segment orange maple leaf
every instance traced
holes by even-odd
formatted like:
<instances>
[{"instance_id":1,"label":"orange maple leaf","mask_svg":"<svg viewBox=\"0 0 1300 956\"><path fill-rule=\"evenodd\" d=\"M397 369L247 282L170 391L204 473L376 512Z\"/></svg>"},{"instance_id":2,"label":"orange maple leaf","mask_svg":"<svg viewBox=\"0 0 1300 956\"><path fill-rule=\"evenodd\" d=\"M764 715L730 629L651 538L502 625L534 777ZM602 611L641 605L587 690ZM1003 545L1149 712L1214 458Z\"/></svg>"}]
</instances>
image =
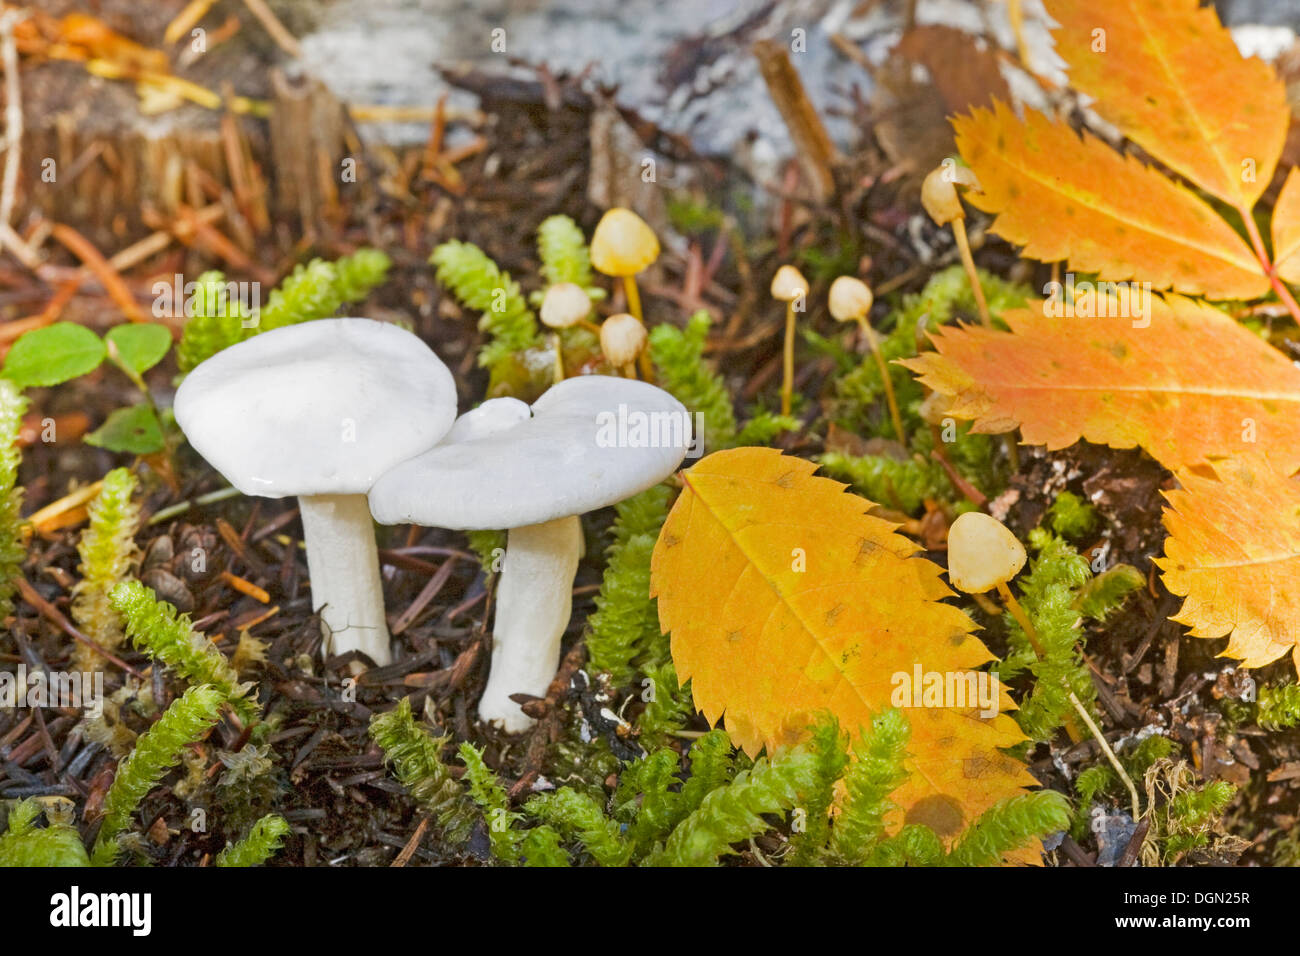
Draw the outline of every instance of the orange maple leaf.
<instances>
[{"instance_id":1,"label":"orange maple leaf","mask_svg":"<svg viewBox=\"0 0 1300 956\"><path fill-rule=\"evenodd\" d=\"M1150 315L1140 319L1116 316L1121 301L1105 295L1091 300L1110 312L1111 317L1081 316L1079 308L1060 316L1043 301L1002 315L1011 331L969 326L947 326L931 336L936 350L902 362L931 388L951 398L948 409L956 418L973 419L976 432L1004 432L1020 426L1024 442L1059 449L1082 439L1116 448L1141 447L1170 469L1236 454L1267 454L1275 466L1288 473L1300 467L1300 370L1275 349L1215 307L1172 294L1150 298Z\"/></svg>"},{"instance_id":2,"label":"orange maple leaf","mask_svg":"<svg viewBox=\"0 0 1300 956\"><path fill-rule=\"evenodd\" d=\"M1257 58L1243 58L1231 35L1219 21L1214 9L1192 0L1044 0L1048 12L1061 26L1053 31L1057 51L1069 66L1070 85L1096 100L1092 108L1155 158L1238 210L1249 210L1268 186L1283 148L1290 116L1284 85L1269 65Z\"/></svg>"},{"instance_id":3,"label":"orange maple leaf","mask_svg":"<svg viewBox=\"0 0 1300 956\"><path fill-rule=\"evenodd\" d=\"M1288 174L1274 206L1271 225L1274 258L1278 275L1291 284L1300 283L1300 170L1292 168Z\"/></svg>"},{"instance_id":4,"label":"orange maple leaf","mask_svg":"<svg viewBox=\"0 0 1300 956\"><path fill-rule=\"evenodd\" d=\"M941 602L950 595L937 565L915 555L920 547L895 532L896 524L866 514L873 503L843 491L846 485L812 475L816 465L772 449L748 447L713 453L684 473L685 487L664 525L652 560L652 594L658 597L661 628L671 632L671 653L680 678L690 680L695 702L712 724L722 718L734 742L751 754L798 739L815 713L830 710L850 732L869 726L872 715L890 707L899 673L965 674L995 659L972 633L976 625L956 607ZM984 719L975 707L912 707L905 711L912 725L908 780L893 796L908 822L924 823L946 838L996 803L1035 783L1021 763L1000 751L1025 739L1014 720L1003 712ZM999 688L998 710L1015 707L1005 689Z\"/></svg>"},{"instance_id":5,"label":"orange maple leaf","mask_svg":"<svg viewBox=\"0 0 1300 956\"><path fill-rule=\"evenodd\" d=\"M1132 157L1119 154L1088 133L1080 139L1069 127L1030 110L1022 123L1003 103L954 120L959 150L983 183L984 194L969 193L971 204L995 215L993 231L1024 247L1025 255L1045 261L1067 260L1072 268L1099 274L1104 280L1147 280L1157 287L1219 299L1260 297L1272 287L1294 309L1289 294L1272 276L1272 266L1250 211L1270 181L1281 154L1289 119L1284 87L1267 63L1242 56L1212 10L1200 8L1197 0L1047 0L1048 11L1061 26L1053 32L1075 88L1095 98L1094 108L1149 154L1240 213L1250 240L1249 245L1199 196Z\"/></svg>"},{"instance_id":6,"label":"orange maple leaf","mask_svg":"<svg viewBox=\"0 0 1300 956\"><path fill-rule=\"evenodd\" d=\"M1023 123L1000 101L991 110L979 109L953 120L959 152L979 177L983 191L966 194L973 206L996 215L991 230L1022 247L1025 256L1047 262L1068 260L1072 268L1098 273L1105 280L1140 280L1216 298L1255 298L1267 292L1268 281L1251 249L1204 200L1132 157L1119 154L1089 133L1082 134L1031 110Z\"/></svg>"},{"instance_id":7,"label":"orange maple leaf","mask_svg":"<svg viewBox=\"0 0 1300 956\"><path fill-rule=\"evenodd\" d=\"M1165 493L1171 507L1163 515L1169 534L1165 544L1165 556L1157 561L1169 592L1186 598L1174 620L1189 626L1192 637L1230 639L1222 655L1241 660L1246 667L1264 666L1290 652L1300 673L1300 646L1296 645L1300 622L1300 593L1295 584L1300 572L1300 483L1283 475L1258 458L1244 457L1177 474L1183 488Z\"/></svg>"}]
</instances>

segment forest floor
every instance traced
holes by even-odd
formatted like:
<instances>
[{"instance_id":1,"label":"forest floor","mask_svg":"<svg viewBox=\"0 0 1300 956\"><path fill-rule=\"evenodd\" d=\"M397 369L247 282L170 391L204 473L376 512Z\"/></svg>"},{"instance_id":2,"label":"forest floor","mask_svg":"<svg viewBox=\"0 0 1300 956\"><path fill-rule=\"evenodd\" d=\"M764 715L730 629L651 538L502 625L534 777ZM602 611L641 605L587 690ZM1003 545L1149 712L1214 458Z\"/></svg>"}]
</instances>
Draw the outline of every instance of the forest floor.
<instances>
[{"instance_id":1,"label":"forest floor","mask_svg":"<svg viewBox=\"0 0 1300 956\"><path fill-rule=\"evenodd\" d=\"M922 140L942 154L951 134L911 111L912 129L878 101L846 99L862 137L837 168L834 195L823 201L810 198L797 164L782 165L780 185L755 181L741 160L697 155L686 141L605 104L577 80L542 72L526 82L477 73L455 79L480 96L482 112L453 168L422 176L429 148L371 156L368 163L382 184L308 245L290 240L297 226L283 221L257 237L251 259L278 272L311 254L333 258L367 244L383 249L395 263L386 282L351 313L407 321L455 373L462 409L484 398L487 377L476 365L476 320L439 288L427 260L433 247L451 237L475 243L531 292L538 287L535 229L547 215L567 213L589 234L604 210L591 181L636 158L592 137L592 117L603 111L660 158L660 179L686 184L657 205L665 253L641 286L648 324L681 323L698 308L715 317L708 352L740 409L773 401L779 387L783 312L766 289L778 264L799 262L814 285L810 301L823 304L830 276L856 272L885 299L921 290L934 273L958 261L950 234L934 227L919 208L918 171L898 159ZM488 861L488 835L481 825L463 847L440 844L368 735L370 717L402 697L457 741L472 740L517 799L553 772L554 747L580 723L626 747L577 672L582 668L584 627L601 580L602 553L589 549L577 575L564 665L533 731L512 738L476 720L490 645L491 583L459 533L415 527L380 529L396 664L364 672L352 701L342 690L350 659L321 660L319 623L311 609L295 501L238 497L155 521L153 516L223 487L223 480L186 446L171 460L146 460L141 577L231 655L244 631L268 645L256 672L258 698L277 724L268 741L275 770L247 800L249 814L274 807L293 829L274 865L376 865ZM1241 788L1225 827L1251 844L1241 857L1200 862L1294 862L1300 749L1295 734L1270 733L1233 717L1243 678L1219 653L1223 641L1192 640L1168 617L1179 607L1153 570L1164 540L1161 491L1173 487L1171 475L1143 453L1082 444L1054 453L1026 446L996 505L1022 540L1062 490L1072 490L1097 508L1109 561L1134 565L1149 581L1105 625L1089 625L1085 648L1106 730L1115 741L1156 723L1189 754L1199 780L1226 779ZM130 385L106 368L67 386L31 390L30 429L20 474L29 514L130 460L75 441L130 397ZM110 782L116 761L109 749L82 736L75 711L0 709L0 799L62 795L92 807ZM36 597L22 597L0 640L0 663L67 669L75 643L69 618L70 586L77 579L79 523L34 534L23 571ZM795 387L803 395L801 427L774 442L785 451L805 458L867 439L827 429L837 367L832 357L802 348ZM184 825L188 805L164 785L145 800L149 856L161 865L197 865L221 848ZM78 260L50 246L51 271L34 277L11 259L0 263L0 296L8 319L43 311ZM994 274L1041 288L1048 269L1025 263L971 211L978 265ZM1040 783L1069 793L1071 768L1098 760L1095 744L1039 744L1029 766ZM218 266L208 249L176 245L122 273L141 294L154 277ZM60 318L103 329L114 322L102 289L90 280L61 303ZM946 503L930 501L916 519L932 557L941 558ZM176 692L144 655L124 646L118 654L163 699ZM170 358L147 377L156 400L166 406L178 371ZM1094 865L1098 849L1091 836L1056 853L1060 865ZM236 752L247 737L239 726L224 721L204 748ZM996 655L1006 649L1002 622L976 611L982 637ZM846 334L819 304L806 317L806 328L831 339ZM1287 659L1251 675L1261 684L1286 678L1292 666ZM39 424L48 417L60 423L60 441L41 442ZM232 575L264 591L269 602L231 588ZM609 512L590 516L591 536L609 524ZM127 674L110 667L107 691L120 688ZM187 557L198 546L209 556L195 572ZM88 225L106 257L118 251ZM139 731L147 722L123 710L123 719ZM759 865L753 853L742 850L735 863ZM633 693L618 687L615 710ZM698 714L689 730L709 729Z\"/></svg>"}]
</instances>

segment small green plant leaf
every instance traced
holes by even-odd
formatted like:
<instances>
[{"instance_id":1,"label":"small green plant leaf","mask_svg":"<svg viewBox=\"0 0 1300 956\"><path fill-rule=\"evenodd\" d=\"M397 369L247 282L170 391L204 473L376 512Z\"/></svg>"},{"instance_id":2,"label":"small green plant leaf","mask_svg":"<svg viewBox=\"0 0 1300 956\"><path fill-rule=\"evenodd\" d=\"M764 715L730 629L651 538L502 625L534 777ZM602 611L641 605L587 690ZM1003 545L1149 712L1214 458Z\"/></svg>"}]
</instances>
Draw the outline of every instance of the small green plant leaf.
<instances>
[{"instance_id":1,"label":"small green plant leaf","mask_svg":"<svg viewBox=\"0 0 1300 956\"><path fill-rule=\"evenodd\" d=\"M91 330L72 322L60 322L27 332L16 341L6 357L3 375L21 388L56 385L88 373L101 363L107 353L104 341Z\"/></svg>"},{"instance_id":2,"label":"small green plant leaf","mask_svg":"<svg viewBox=\"0 0 1300 956\"><path fill-rule=\"evenodd\" d=\"M155 453L164 449L164 443L161 428L154 410L145 403L114 410L101 427L85 437L85 443L114 452L122 452L140 455Z\"/></svg>"},{"instance_id":3,"label":"small green plant leaf","mask_svg":"<svg viewBox=\"0 0 1300 956\"><path fill-rule=\"evenodd\" d=\"M106 341L116 350L117 361L140 376L164 358L172 343L171 333L165 326L154 324L125 324L112 327L105 336Z\"/></svg>"}]
</instances>

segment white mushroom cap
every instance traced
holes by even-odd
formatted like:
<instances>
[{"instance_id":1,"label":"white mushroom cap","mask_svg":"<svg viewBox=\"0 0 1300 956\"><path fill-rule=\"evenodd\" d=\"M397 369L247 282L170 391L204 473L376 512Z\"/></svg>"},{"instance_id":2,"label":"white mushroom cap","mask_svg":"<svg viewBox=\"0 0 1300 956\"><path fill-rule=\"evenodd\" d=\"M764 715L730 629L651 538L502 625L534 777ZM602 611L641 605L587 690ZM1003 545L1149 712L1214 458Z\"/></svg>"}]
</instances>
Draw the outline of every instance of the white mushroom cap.
<instances>
[{"instance_id":1,"label":"white mushroom cap","mask_svg":"<svg viewBox=\"0 0 1300 956\"><path fill-rule=\"evenodd\" d=\"M194 448L243 494L275 498L300 495L364 494L379 476L394 465L435 445L452 425L457 410L454 378L438 356L415 335L391 324L360 318L314 320L269 331L220 351L191 372L179 388L174 401L175 418Z\"/></svg>"},{"instance_id":2,"label":"white mushroom cap","mask_svg":"<svg viewBox=\"0 0 1300 956\"><path fill-rule=\"evenodd\" d=\"M948 569L950 582L959 590L970 594L982 593L1010 580L1019 572L1026 562L1025 548L1005 525L983 512L965 512L952 523L948 535Z\"/></svg>"},{"instance_id":3,"label":"white mushroom cap","mask_svg":"<svg viewBox=\"0 0 1300 956\"><path fill-rule=\"evenodd\" d=\"M382 524L412 523L455 530L520 527L578 515L621 501L667 478L682 461L690 442L690 418L684 406L666 392L648 383L608 376L582 376L557 383L531 406L532 417L492 433L442 444L387 471L370 490L371 514Z\"/></svg>"},{"instance_id":4,"label":"white mushroom cap","mask_svg":"<svg viewBox=\"0 0 1300 956\"><path fill-rule=\"evenodd\" d=\"M828 294L828 302L829 310L833 318L840 322L856 321L862 319L870 312L874 299L871 289L865 282L853 276L839 276L833 281Z\"/></svg>"}]
</instances>

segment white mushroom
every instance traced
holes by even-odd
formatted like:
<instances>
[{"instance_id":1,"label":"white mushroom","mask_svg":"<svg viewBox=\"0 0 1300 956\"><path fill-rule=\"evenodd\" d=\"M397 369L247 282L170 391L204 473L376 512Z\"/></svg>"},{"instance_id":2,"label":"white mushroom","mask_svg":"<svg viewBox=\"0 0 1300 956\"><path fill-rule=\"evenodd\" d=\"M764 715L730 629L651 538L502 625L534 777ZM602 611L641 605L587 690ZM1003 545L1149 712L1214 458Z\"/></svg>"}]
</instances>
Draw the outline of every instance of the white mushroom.
<instances>
[{"instance_id":1,"label":"white mushroom","mask_svg":"<svg viewBox=\"0 0 1300 956\"><path fill-rule=\"evenodd\" d=\"M243 494L274 498L298 495L314 608L320 609L326 654L360 651L381 667L391 661L373 526L365 496L377 477L390 467L435 445L454 423L456 404L455 384L446 366L417 336L390 324L357 317L313 321L268 331L221 351L194 369L177 390L174 408L177 421L194 448Z\"/></svg>"},{"instance_id":2,"label":"white mushroom","mask_svg":"<svg viewBox=\"0 0 1300 956\"><path fill-rule=\"evenodd\" d=\"M581 376L555 385L531 406L531 416L523 417L523 404L511 399L491 400L459 419L444 443L386 472L370 490L370 510L383 524L412 523L461 530L509 528L497 599L490 677L479 704L480 717L513 733L527 729L533 722L510 697L513 693L543 697L559 665L561 640L571 618L573 582L582 546L580 514L616 503L663 480L678 467L690 443L690 420L685 408L669 394L647 383L607 376Z\"/></svg>"}]
</instances>

